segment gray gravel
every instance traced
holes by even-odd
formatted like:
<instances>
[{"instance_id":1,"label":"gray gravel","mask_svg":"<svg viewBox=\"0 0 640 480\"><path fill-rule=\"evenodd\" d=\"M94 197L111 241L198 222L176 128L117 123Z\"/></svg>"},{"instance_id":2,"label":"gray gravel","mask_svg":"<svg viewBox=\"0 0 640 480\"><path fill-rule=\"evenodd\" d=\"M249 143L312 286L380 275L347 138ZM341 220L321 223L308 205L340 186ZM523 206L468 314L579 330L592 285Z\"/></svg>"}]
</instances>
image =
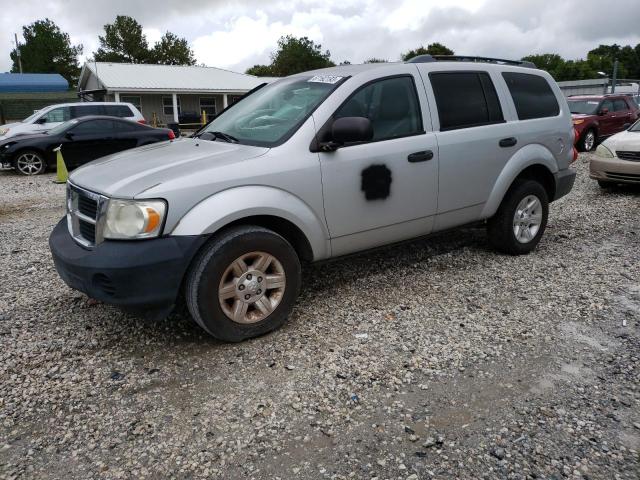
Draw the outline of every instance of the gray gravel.
<instances>
[{"instance_id":1,"label":"gray gravel","mask_svg":"<svg viewBox=\"0 0 640 480\"><path fill-rule=\"evenodd\" d=\"M221 344L207 337L182 313L157 323L131 317L67 288L54 272L46 237L63 213L64 186L52 184L53 174L30 179L0 171L0 478L108 479L112 478L397 479L543 478L638 479L640 475L640 190L629 187L603 193L587 176L587 156L582 155L575 191L552 206L548 230L536 253L520 258L497 255L486 248L483 229L469 228L377 252L305 268L303 293L288 324L278 332L240 344Z\"/></svg>"}]
</instances>

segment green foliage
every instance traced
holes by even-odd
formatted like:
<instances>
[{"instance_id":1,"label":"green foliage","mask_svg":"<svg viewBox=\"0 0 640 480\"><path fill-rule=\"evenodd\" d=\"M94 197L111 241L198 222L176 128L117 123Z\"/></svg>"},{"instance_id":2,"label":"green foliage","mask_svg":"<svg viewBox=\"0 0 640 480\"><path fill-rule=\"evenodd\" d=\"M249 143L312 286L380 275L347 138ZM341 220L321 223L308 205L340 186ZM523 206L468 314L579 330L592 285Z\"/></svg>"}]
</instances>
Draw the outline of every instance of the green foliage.
<instances>
[{"instance_id":1,"label":"green foliage","mask_svg":"<svg viewBox=\"0 0 640 480\"><path fill-rule=\"evenodd\" d=\"M307 37L303 37L297 38L290 35L281 37L278 41L278 46L277 51L271 54L271 65L255 65L247 70L246 73L258 76L275 76L282 77L305 71L335 66L331 60L329 51L322 52L321 45L315 43Z\"/></svg>"},{"instance_id":2,"label":"green foliage","mask_svg":"<svg viewBox=\"0 0 640 480\"><path fill-rule=\"evenodd\" d=\"M367 59L364 63L366 64L375 63L387 63L388 61L389 60L372 57L372 58Z\"/></svg>"},{"instance_id":3,"label":"green foliage","mask_svg":"<svg viewBox=\"0 0 640 480\"><path fill-rule=\"evenodd\" d=\"M150 53L147 40L142 31L142 25L132 18L128 16L118 15L113 23L104 25L105 35L99 37L100 46L94 54L95 61L115 62L138 63L147 63L150 59Z\"/></svg>"},{"instance_id":4,"label":"green foliage","mask_svg":"<svg viewBox=\"0 0 640 480\"><path fill-rule=\"evenodd\" d=\"M94 54L95 61L135 63L150 63L170 65L195 65L196 61L193 53L188 44L187 40L167 31L153 47L149 48L148 42L143 32L143 27L132 17L119 15L112 24L104 25L105 35L99 37L100 46Z\"/></svg>"},{"instance_id":5,"label":"green foliage","mask_svg":"<svg viewBox=\"0 0 640 480\"><path fill-rule=\"evenodd\" d=\"M454 51L450 49L442 44L437 42L430 44L425 49L423 45L415 49L402 54L401 57L403 61L407 61L414 57L421 55L427 54L434 55L454 55Z\"/></svg>"},{"instance_id":6,"label":"green foliage","mask_svg":"<svg viewBox=\"0 0 640 480\"><path fill-rule=\"evenodd\" d=\"M168 65L195 65L196 61L195 57L186 40L170 32L166 32L159 41L154 46L150 53L150 60L152 63Z\"/></svg>"},{"instance_id":7,"label":"green foliage","mask_svg":"<svg viewBox=\"0 0 640 480\"><path fill-rule=\"evenodd\" d=\"M76 85L80 71L78 57L83 51L82 45L71 46L69 35L61 30L51 19L46 18L42 20L38 20L29 25L23 26L24 43L20 45L21 60L24 73L58 73L64 77L72 87ZM9 55L13 63L11 72L19 72L17 50L13 49Z\"/></svg>"}]
</instances>

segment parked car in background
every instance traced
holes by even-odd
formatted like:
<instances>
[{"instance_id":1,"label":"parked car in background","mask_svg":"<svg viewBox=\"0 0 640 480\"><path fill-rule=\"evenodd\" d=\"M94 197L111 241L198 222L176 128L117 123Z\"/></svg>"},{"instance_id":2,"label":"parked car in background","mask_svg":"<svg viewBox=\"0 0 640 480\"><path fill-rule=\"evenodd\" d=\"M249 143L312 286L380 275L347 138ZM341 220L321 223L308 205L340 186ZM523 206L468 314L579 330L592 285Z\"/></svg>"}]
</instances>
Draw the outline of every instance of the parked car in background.
<instances>
[{"instance_id":1,"label":"parked car in background","mask_svg":"<svg viewBox=\"0 0 640 480\"><path fill-rule=\"evenodd\" d=\"M597 180L601 187L607 188L619 183L640 184L640 119L628 129L609 138L597 147L595 155L590 161L590 177Z\"/></svg>"},{"instance_id":2,"label":"parked car in background","mask_svg":"<svg viewBox=\"0 0 640 480\"><path fill-rule=\"evenodd\" d=\"M222 112L196 136L99 160L72 172L68 184L67 216L60 221L49 238L56 269L67 284L99 300L158 317L167 314L182 293L192 317L205 330L221 340L238 341L265 333L282 325L293 307L302 283L301 261L320 261L486 219L490 244L499 251L518 256L533 251L545 231L550 203L569 193L576 178L574 136L568 104L552 76L529 63L499 60L423 56L406 63L347 65L289 76L267 85ZM365 285L365 295L377 295L373 288Z\"/></svg>"},{"instance_id":3,"label":"parked car in background","mask_svg":"<svg viewBox=\"0 0 640 480\"><path fill-rule=\"evenodd\" d=\"M114 102L81 102L52 105L37 111L23 121L0 126L0 140L18 135L42 132L51 129L69 120L86 116L99 115L117 117L143 124L147 123L139 110L130 103Z\"/></svg>"},{"instance_id":4,"label":"parked car in background","mask_svg":"<svg viewBox=\"0 0 640 480\"><path fill-rule=\"evenodd\" d=\"M598 142L627 128L639 118L639 108L635 101L628 95L606 94L608 95L594 95L572 96L567 99L572 116L573 124L579 135L577 146L580 151L590 151L595 148Z\"/></svg>"},{"instance_id":5,"label":"parked car in background","mask_svg":"<svg viewBox=\"0 0 640 480\"><path fill-rule=\"evenodd\" d=\"M0 140L0 162L4 168L11 167L23 175L34 175L44 173L47 168L56 165L56 155L54 149L60 146L67 167L71 169L107 155L132 148L175 138L174 134L171 130L155 128L115 117L90 116L67 121L48 131L29 135L22 135Z\"/></svg>"}]
</instances>

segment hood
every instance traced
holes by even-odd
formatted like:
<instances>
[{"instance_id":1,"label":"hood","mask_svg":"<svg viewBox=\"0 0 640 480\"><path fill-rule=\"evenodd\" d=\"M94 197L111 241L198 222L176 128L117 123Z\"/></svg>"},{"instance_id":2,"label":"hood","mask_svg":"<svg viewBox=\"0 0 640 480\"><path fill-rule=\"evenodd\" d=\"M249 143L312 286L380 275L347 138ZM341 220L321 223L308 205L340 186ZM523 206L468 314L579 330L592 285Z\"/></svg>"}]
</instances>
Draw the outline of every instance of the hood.
<instances>
[{"instance_id":1,"label":"hood","mask_svg":"<svg viewBox=\"0 0 640 480\"><path fill-rule=\"evenodd\" d=\"M206 176L215 170L259 156L267 152L267 148L228 143L187 138L157 143L122 152L96 160L74 171L69 178L71 182L86 189L112 197L133 198L148 189L161 190L164 184L178 182L182 179L195 176Z\"/></svg>"},{"instance_id":2,"label":"hood","mask_svg":"<svg viewBox=\"0 0 640 480\"><path fill-rule=\"evenodd\" d=\"M8 129L9 131L5 134L0 136L0 141L10 137L22 132L29 131L33 131L33 127L29 124L25 124L20 122L11 123L0 125L0 132Z\"/></svg>"},{"instance_id":3,"label":"hood","mask_svg":"<svg viewBox=\"0 0 640 480\"><path fill-rule=\"evenodd\" d=\"M640 131L630 132L632 131L623 131L612 136L603 142L604 145L612 151L620 150L623 151L640 151Z\"/></svg>"},{"instance_id":4,"label":"hood","mask_svg":"<svg viewBox=\"0 0 640 480\"><path fill-rule=\"evenodd\" d=\"M46 138L54 138L45 133L39 133L26 132L22 133L18 133L15 135L6 137L0 136L0 146L8 143L15 143L19 141L28 140L34 140Z\"/></svg>"}]
</instances>

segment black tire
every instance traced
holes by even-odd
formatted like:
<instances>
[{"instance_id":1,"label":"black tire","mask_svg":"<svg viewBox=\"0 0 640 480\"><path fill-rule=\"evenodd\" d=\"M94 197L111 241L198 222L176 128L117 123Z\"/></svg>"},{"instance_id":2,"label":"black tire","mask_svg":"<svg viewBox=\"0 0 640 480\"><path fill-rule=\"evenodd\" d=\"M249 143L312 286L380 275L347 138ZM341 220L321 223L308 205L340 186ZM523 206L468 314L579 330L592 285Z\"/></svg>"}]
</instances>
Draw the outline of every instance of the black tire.
<instances>
[{"instance_id":1,"label":"black tire","mask_svg":"<svg viewBox=\"0 0 640 480\"><path fill-rule=\"evenodd\" d=\"M597 144L597 133L594 128L590 128L583 133L578 143L578 149L582 152L588 152L592 151L596 148ZM591 135L593 139L591 146L588 145L590 136Z\"/></svg>"},{"instance_id":2,"label":"black tire","mask_svg":"<svg viewBox=\"0 0 640 480\"><path fill-rule=\"evenodd\" d=\"M45 172L47 168L47 161L42 153L34 150L22 150L15 155L13 161L14 169L20 174L27 176L39 175Z\"/></svg>"},{"instance_id":3,"label":"black tire","mask_svg":"<svg viewBox=\"0 0 640 480\"><path fill-rule=\"evenodd\" d=\"M487 227L489 243L495 249L501 252L513 255L521 255L530 253L538 244L543 234L547 224L549 205L547 193L544 187L535 180L516 180L505 196L496 214L489 221ZM526 244L518 240L514 231L514 219L518 205L528 196L535 196L539 200L541 212L541 222L536 234Z\"/></svg>"},{"instance_id":4,"label":"black tire","mask_svg":"<svg viewBox=\"0 0 640 480\"><path fill-rule=\"evenodd\" d=\"M238 342L264 334L278 328L286 321L299 293L301 281L301 268L299 259L295 251L286 239L271 230L256 226L238 226L229 229L214 237L199 253L194 260L188 272L185 287L185 294L187 306L195 322L211 335L221 341ZM283 269L286 280L284 290L277 306L263 319L255 323L238 323L225 314L218 296L219 287L227 269L237 258L255 251L266 253L275 257Z\"/></svg>"},{"instance_id":5,"label":"black tire","mask_svg":"<svg viewBox=\"0 0 640 480\"><path fill-rule=\"evenodd\" d=\"M605 181L601 180L597 180L597 182L600 188L607 190L609 190L615 187L615 183Z\"/></svg>"}]
</instances>

